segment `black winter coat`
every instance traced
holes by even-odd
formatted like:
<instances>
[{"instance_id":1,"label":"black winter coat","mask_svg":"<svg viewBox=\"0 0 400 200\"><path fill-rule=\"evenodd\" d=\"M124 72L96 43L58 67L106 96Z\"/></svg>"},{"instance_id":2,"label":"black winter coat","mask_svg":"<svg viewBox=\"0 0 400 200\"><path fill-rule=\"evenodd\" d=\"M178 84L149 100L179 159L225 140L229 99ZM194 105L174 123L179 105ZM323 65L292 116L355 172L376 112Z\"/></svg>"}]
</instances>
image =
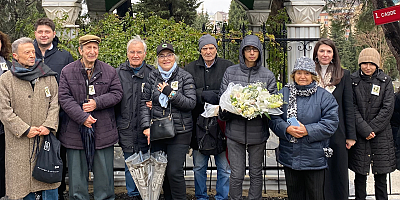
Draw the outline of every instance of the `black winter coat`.
<instances>
[{"instance_id":1,"label":"black winter coat","mask_svg":"<svg viewBox=\"0 0 400 200\"><path fill-rule=\"evenodd\" d=\"M53 43L53 48L50 50L46 50L45 55L46 56L43 56L40 49L39 48L36 40L34 40L34 44L36 56L36 60L41 60L54 71L57 72L57 82L59 82L59 78L62 70L65 66L74 61L74 60L72 56L68 51L60 49L58 47L59 40L57 36L53 39L52 45Z\"/></svg>"},{"instance_id":2,"label":"black winter coat","mask_svg":"<svg viewBox=\"0 0 400 200\"><path fill-rule=\"evenodd\" d=\"M202 56L200 55L199 59L188 64L185 68L186 71L190 73L193 77L196 87L196 93L197 101L195 109L192 110L192 115L194 127L192 133L191 147L195 150L199 149L198 148L198 144L196 136L196 128L197 119L200 114L204 112L204 107L205 101L202 97L204 91L212 91L211 95L215 95L218 99L218 95L220 86L224 73L228 67L233 65L233 62L217 57L215 58L215 62L210 68L206 68L204 60ZM210 102L206 103L214 104Z\"/></svg>"},{"instance_id":3,"label":"black winter coat","mask_svg":"<svg viewBox=\"0 0 400 200\"><path fill-rule=\"evenodd\" d=\"M143 133L140 127L140 120L139 115L140 105L142 94L144 88L144 84L147 82L150 72L154 70L154 66L150 65L143 61L143 65L141 69L135 75L130 65L128 60L126 62L120 65L116 70L120 80L122 86L123 92L123 96L121 102L115 106L116 119L119 136L119 144L123 151L124 152L137 152L140 150L146 151L148 147L147 142L147 138Z\"/></svg>"},{"instance_id":4,"label":"black winter coat","mask_svg":"<svg viewBox=\"0 0 400 200\"><path fill-rule=\"evenodd\" d=\"M173 97L169 99L167 109L160 106L159 99L160 93L156 88L158 84L164 82L159 70L154 70L150 73L142 94L142 100L140 109L141 127L141 131L142 131L150 127L151 113L153 111L153 118L162 118L168 116L170 111L169 106L172 106L172 115L176 133L175 138L165 139L164 144L190 144L191 134L193 127L191 111L196 106L196 90L193 78L188 72L177 66L168 82L169 86L173 81L178 81L178 89ZM152 101L152 107L151 111L146 105L146 101Z\"/></svg>"},{"instance_id":5,"label":"black winter coat","mask_svg":"<svg viewBox=\"0 0 400 200\"><path fill-rule=\"evenodd\" d=\"M371 165L373 174L382 174L389 173L395 170L395 158L393 136L391 130L390 121L394 108L394 92L391 78L384 73L379 69L371 76L361 75L360 70L359 70L351 75L353 87L356 120L357 142L349 151L349 168L356 173L364 175L368 175ZM371 94L373 85L380 86L379 96ZM372 131L376 134L375 138L368 140L365 139Z\"/></svg>"},{"instance_id":6,"label":"black winter coat","mask_svg":"<svg viewBox=\"0 0 400 200\"><path fill-rule=\"evenodd\" d=\"M269 70L262 66L262 46L259 40L254 36L242 41L239 52L239 56L240 64L229 67L225 72L221 85L219 94L222 95L226 90L229 84L229 83L240 84L246 86L252 83L260 82L264 83L269 92L275 94L277 93L277 87L274 74ZM257 117L250 120L234 114L224 111L219 114L220 119L226 121L226 126L225 135L230 139L242 144L260 144L266 141L269 137L269 127L268 125L269 121L267 117ZM260 54L256 66L248 68L245 64L245 59L243 54L242 56L243 49L247 46L253 46L259 49Z\"/></svg>"},{"instance_id":7,"label":"black winter coat","mask_svg":"<svg viewBox=\"0 0 400 200\"><path fill-rule=\"evenodd\" d=\"M330 139L330 146L333 150L333 155L328 160L328 170L325 175L325 200L347 200L349 192L348 191L348 152L346 146L346 139L357 139L356 135L355 120L353 99L352 82L350 77L350 73L348 70L344 70L344 75L339 83L335 85L335 89L332 93L336 100L339 106L338 115L339 113L339 124L338 128L334 134ZM341 177L337 175L341 173Z\"/></svg>"}]
</instances>

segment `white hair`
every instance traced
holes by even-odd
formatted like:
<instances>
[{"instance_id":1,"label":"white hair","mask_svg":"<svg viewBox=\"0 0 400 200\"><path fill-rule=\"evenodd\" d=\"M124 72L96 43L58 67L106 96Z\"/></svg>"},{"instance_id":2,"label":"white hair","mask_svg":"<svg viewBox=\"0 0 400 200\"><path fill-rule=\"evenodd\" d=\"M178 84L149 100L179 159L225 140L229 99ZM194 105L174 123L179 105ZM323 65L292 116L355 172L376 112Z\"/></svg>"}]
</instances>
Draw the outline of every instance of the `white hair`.
<instances>
[{"instance_id":1,"label":"white hair","mask_svg":"<svg viewBox=\"0 0 400 200\"><path fill-rule=\"evenodd\" d=\"M144 48L144 53L148 52L147 51L147 46L144 40L141 39L139 35L133 36L133 39L130 40L127 44L127 51L130 51L128 50L130 45L133 44L138 44L136 43L141 42L143 44Z\"/></svg>"},{"instance_id":2,"label":"white hair","mask_svg":"<svg viewBox=\"0 0 400 200\"><path fill-rule=\"evenodd\" d=\"M19 45L28 43L32 43L33 45L33 40L31 38L25 37L21 37L23 38L20 38L16 40L12 43L12 53L17 53Z\"/></svg>"}]
</instances>

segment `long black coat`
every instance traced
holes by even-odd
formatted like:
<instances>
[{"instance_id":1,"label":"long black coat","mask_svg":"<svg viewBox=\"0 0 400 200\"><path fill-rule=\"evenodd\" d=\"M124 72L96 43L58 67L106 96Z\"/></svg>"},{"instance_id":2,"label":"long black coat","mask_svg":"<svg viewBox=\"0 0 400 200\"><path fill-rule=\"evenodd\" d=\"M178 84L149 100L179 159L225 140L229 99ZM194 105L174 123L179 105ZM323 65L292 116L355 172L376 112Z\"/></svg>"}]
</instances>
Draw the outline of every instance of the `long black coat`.
<instances>
[{"instance_id":1,"label":"long black coat","mask_svg":"<svg viewBox=\"0 0 400 200\"><path fill-rule=\"evenodd\" d=\"M129 61L122 64L116 69L118 76L119 76L123 91L123 96L121 102L115 106L116 120L119 137L119 143L124 153L125 152L137 152L141 150L144 151L148 148L146 136L143 133L140 127L140 119L139 115L140 105L142 94L143 89L146 82L150 73L154 68L153 66L148 64L143 60L143 65L139 72L135 74L130 66Z\"/></svg>"},{"instance_id":2,"label":"long black coat","mask_svg":"<svg viewBox=\"0 0 400 200\"><path fill-rule=\"evenodd\" d=\"M394 92L391 78L384 73L379 68L371 77L369 77L360 74L360 70L359 70L351 75L352 80L355 108L357 139L357 143L349 150L349 168L356 173L368 176L371 164L373 174L382 174L389 173L395 170L395 155L393 137L391 130L390 121L394 108ZM379 96L371 94L372 86L376 85L380 86ZM368 140L365 139L372 131L376 134L375 138Z\"/></svg>"},{"instance_id":3,"label":"long black coat","mask_svg":"<svg viewBox=\"0 0 400 200\"><path fill-rule=\"evenodd\" d=\"M205 102L203 101L202 96L203 91L213 91L218 94L224 73L228 67L233 65L233 62L217 57L216 58L214 64L210 68L206 68L204 60L200 54L199 59L190 63L186 67L185 65L185 70L190 73L193 77L196 87L196 93L197 101L195 109L192 110L192 117L194 126L196 126L198 116L204 111L204 106ZM196 136L196 128L193 128L192 140L191 141L191 146L194 150L198 150L198 144Z\"/></svg>"},{"instance_id":4,"label":"long black coat","mask_svg":"<svg viewBox=\"0 0 400 200\"><path fill-rule=\"evenodd\" d=\"M161 107L159 100L160 93L156 88L158 84L164 82L159 70L153 70L149 75L147 82L146 82L143 90L142 99L140 110L141 126L142 131L150 127L151 115L151 111L145 104L146 101L152 101L153 118L161 118L169 116L169 106L172 105L171 109L176 135L174 138L166 139L161 140L165 144L190 144L191 134L193 127L191 111L196 106L196 92L193 78L188 72L177 66L168 82L169 86L173 81L178 81L178 89L172 98L168 100L168 108Z\"/></svg>"},{"instance_id":5,"label":"long black coat","mask_svg":"<svg viewBox=\"0 0 400 200\"><path fill-rule=\"evenodd\" d=\"M335 85L335 89L332 93L336 100L339 106L339 124L338 128L334 134L330 139L330 146L333 150L333 154L331 158L328 159L328 170L325 174L325 200L347 200L349 192L348 189L348 152L346 146L346 139L352 139L356 140L355 116L354 113L353 97L352 84L349 71L344 69L344 75L339 83Z\"/></svg>"}]
</instances>

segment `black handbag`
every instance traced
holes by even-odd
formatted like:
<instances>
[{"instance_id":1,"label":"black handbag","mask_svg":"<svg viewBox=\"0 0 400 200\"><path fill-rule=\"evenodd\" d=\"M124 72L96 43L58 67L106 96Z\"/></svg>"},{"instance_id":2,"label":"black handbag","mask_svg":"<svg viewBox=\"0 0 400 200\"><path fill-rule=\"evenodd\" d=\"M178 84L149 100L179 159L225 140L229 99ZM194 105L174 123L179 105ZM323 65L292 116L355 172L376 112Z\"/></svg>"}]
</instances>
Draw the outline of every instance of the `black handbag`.
<instances>
[{"instance_id":1,"label":"black handbag","mask_svg":"<svg viewBox=\"0 0 400 200\"><path fill-rule=\"evenodd\" d=\"M173 121L171 104L169 102L169 113L167 117L159 118L153 118L154 108L152 109L151 110L150 133L150 141L154 141L158 140L171 138L175 137L176 134L174 125ZM154 88L153 87L152 95L153 97L154 92ZM155 81L156 85L157 81ZM153 98L154 97L150 98L153 99Z\"/></svg>"},{"instance_id":2,"label":"black handbag","mask_svg":"<svg viewBox=\"0 0 400 200\"><path fill-rule=\"evenodd\" d=\"M218 123L218 117L214 117L206 118L200 115L199 116L196 125L196 136L200 153L204 154L205 155L217 155L221 153L226 150L226 139Z\"/></svg>"},{"instance_id":3,"label":"black handbag","mask_svg":"<svg viewBox=\"0 0 400 200\"><path fill-rule=\"evenodd\" d=\"M60 142L52 133L48 133L50 134L44 136L44 140L42 145L36 158L36 163L32 173L32 175L36 180L47 183L56 183L61 181L62 179L63 162L60 156ZM39 139L40 140L39 136L37 136Z\"/></svg>"}]
</instances>

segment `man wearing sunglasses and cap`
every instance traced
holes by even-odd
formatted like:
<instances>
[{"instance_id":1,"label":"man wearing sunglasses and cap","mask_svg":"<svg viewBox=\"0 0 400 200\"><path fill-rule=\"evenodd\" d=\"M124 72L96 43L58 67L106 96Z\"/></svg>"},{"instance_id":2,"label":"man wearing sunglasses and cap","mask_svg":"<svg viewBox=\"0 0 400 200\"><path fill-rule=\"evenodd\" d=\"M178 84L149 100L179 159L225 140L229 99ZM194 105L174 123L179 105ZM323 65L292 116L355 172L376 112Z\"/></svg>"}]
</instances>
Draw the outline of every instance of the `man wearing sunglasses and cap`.
<instances>
[{"instance_id":1,"label":"man wearing sunglasses and cap","mask_svg":"<svg viewBox=\"0 0 400 200\"><path fill-rule=\"evenodd\" d=\"M69 199L89 199L88 188L89 170L91 166L94 176L93 182L94 192L94 199L114 199L113 159L114 155L113 145L118 142L118 135L114 111L114 107L122 98L122 89L119 78L114 67L98 60L100 38L94 35L86 35L79 38L79 52L82 58L64 67L61 73L59 84L59 101L61 106L67 115L61 122L63 125L60 131L60 140L63 146L67 147L67 154L69 174ZM81 136L81 130L85 128L94 128L94 139L95 151L92 165L87 164L85 152Z\"/></svg>"}]
</instances>

